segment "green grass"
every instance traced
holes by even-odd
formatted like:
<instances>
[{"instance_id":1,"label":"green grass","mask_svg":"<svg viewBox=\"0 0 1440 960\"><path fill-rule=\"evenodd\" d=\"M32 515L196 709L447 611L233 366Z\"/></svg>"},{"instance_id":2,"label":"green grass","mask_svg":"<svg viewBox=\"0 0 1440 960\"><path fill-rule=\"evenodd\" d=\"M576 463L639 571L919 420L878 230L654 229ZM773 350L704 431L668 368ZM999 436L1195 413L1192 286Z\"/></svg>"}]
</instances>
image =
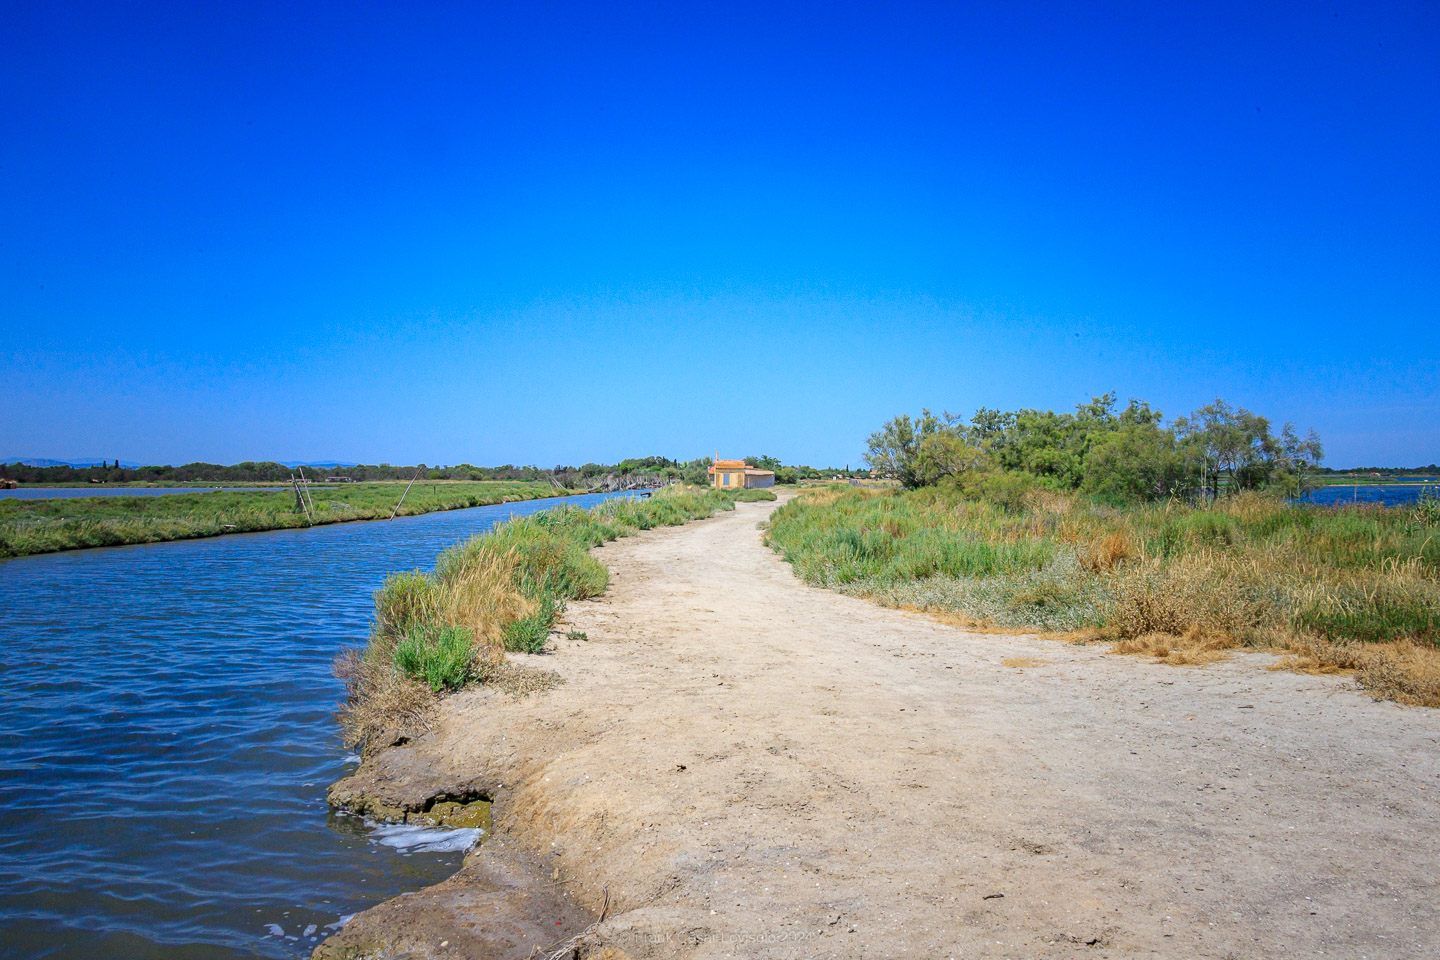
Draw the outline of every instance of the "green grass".
<instances>
[{"instance_id":1,"label":"green grass","mask_svg":"<svg viewBox=\"0 0 1440 960\"><path fill-rule=\"evenodd\" d=\"M435 692L462 687L469 678L473 654L474 641L469 631L462 627L416 624L394 646L393 661L397 669L410 678L423 681Z\"/></svg>"},{"instance_id":2,"label":"green grass","mask_svg":"<svg viewBox=\"0 0 1440 960\"><path fill-rule=\"evenodd\" d=\"M1335 643L1408 641L1440 649L1440 531L1435 510L1362 505L1339 509L1291 504L1251 494L1204 507L1168 504L1113 507L1069 495L1041 493L1016 510L931 489L907 492L828 491L796 499L773 515L767 539L806 581L897 606L954 614L990 626L1057 631L1096 629L1124 636L1153 631L1221 633L1241 643L1266 643L1281 635L1307 635Z\"/></svg>"},{"instance_id":3,"label":"green grass","mask_svg":"<svg viewBox=\"0 0 1440 960\"><path fill-rule=\"evenodd\" d=\"M0 498L0 558L91 547L155 542L309 526L339 522L388 518L405 491L405 483L384 482L347 484L311 489L315 510L309 517L297 507L294 491L283 489L249 492L202 492L144 496L115 496L37 499ZM399 511L400 516L551 497L564 494L545 482L442 482L414 484Z\"/></svg>"}]
</instances>

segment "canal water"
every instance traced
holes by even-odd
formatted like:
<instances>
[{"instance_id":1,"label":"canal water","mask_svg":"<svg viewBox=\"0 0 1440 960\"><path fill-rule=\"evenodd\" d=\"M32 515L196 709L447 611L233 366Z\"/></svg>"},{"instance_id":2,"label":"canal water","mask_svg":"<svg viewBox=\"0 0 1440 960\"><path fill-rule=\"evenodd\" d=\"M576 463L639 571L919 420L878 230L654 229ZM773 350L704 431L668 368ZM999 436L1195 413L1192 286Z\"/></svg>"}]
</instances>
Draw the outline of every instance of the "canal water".
<instances>
[{"instance_id":1,"label":"canal water","mask_svg":"<svg viewBox=\"0 0 1440 960\"><path fill-rule=\"evenodd\" d=\"M0 561L0 877L0 957L222 958L303 956L348 916L384 899L440 880L457 869L465 845L434 831L381 829L326 810L325 788L357 762L341 748L333 713L344 692L330 670L336 654L365 640L375 591L389 571L430 567L439 551L504 519L571 503L588 507L612 494L474 508L409 518L169 543L88 550Z\"/></svg>"}]
</instances>

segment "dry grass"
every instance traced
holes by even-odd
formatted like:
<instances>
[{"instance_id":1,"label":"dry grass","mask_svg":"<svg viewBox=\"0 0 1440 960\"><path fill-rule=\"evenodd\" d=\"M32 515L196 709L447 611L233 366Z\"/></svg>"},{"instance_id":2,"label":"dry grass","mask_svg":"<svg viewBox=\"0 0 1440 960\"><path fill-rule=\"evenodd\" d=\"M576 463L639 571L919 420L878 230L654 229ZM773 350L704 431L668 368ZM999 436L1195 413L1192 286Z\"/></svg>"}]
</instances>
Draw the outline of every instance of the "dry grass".
<instances>
[{"instance_id":1,"label":"dry grass","mask_svg":"<svg viewBox=\"0 0 1440 960\"><path fill-rule=\"evenodd\" d=\"M1115 641L1114 651L1176 665L1213 663L1237 647L1285 654L1284 669L1352 675L1371 693L1401 702L1440 706L1440 528L1427 513L1363 505L1338 510L1294 506L1251 493L1200 506L1175 503L1118 507L1048 490L1030 491L1022 504L998 504L934 488L903 493L831 489L792 502L772 516L767 538L807 581L978 632L1035 634L1080 643Z\"/></svg>"},{"instance_id":2,"label":"dry grass","mask_svg":"<svg viewBox=\"0 0 1440 960\"><path fill-rule=\"evenodd\" d=\"M1120 640L1113 645L1109 652L1113 654L1146 656L1155 658L1155 662L1176 666L1189 665L1203 665L1227 659L1227 652L1239 645L1233 638L1223 633L1209 632L1199 628L1193 628L1180 635L1161 632L1152 632Z\"/></svg>"},{"instance_id":3,"label":"dry grass","mask_svg":"<svg viewBox=\"0 0 1440 960\"><path fill-rule=\"evenodd\" d=\"M444 592L435 616L442 624L467 628L476 640L497 650L501 648L504 625L535 613L537 606L535 601L521 593L514 581L513 572L517 566L515 552L510 550L502 553L476 552L455 568L446 579Z\"/></svg>"},{"instance_id":4,"label":"dry grass","mask_svg":"<svg viewBox=\"0 0 1440 960\"><path fill-rule=\"evenodd\" d=\"M1081 553L1080 558L1082 566L1094 573L1102 573L1112 571L1122 562L1136 556L1138 552L1130 538L1124 532L1113 532L1091 542Z\"/></svg>"},{"instance_id":5,"label":"dry grass","mask_svg":"<svg viewBox=\"0 0 1440 960\"><path fill-rule=\"evenodd\" d=\"M1010 658L1002 661L1002 666L1010 667L1018 669L1032 668L1050 664L1052 661L1041 659L1025 657L1018 657L1016 658Z\"/></svg>"},{"instance_id":6,"label":"dry grass","mask_svg":"<svg viewBox=\"0 0 1440 960\"><path fill-rule=\"evenodd\" d=\"M555 688L563 682L563 678L555 671L529 668L507 662L496 669L484 682L515 698Z\"/></svg>"},{"instance_id":7,"label":"dry grass","mask_svg":"<svg viewBox=\"0 0 1440 960\"><path fill-rule=\"evenodd\" d=\"M347 744L362 750L391 745L415 738L429 729L439 697L431 688L392 669L382 669L358 650L350 650L336 661L335 674L346 683L348 697L338 712Z\"/></svg>"},{"instance_id":8,"label":"dry grass","mask_svg":"<svg viewBox=\"0 0 1440 960\"><path fill-rule=\"evenodd\" d=\"M1360 684L1379 699L1387 699L1413 706L1440 707L1440 651L1408 642L1399 642L1366 648L1358 658L1356 677Z\"/></svg>"}]
</instances>

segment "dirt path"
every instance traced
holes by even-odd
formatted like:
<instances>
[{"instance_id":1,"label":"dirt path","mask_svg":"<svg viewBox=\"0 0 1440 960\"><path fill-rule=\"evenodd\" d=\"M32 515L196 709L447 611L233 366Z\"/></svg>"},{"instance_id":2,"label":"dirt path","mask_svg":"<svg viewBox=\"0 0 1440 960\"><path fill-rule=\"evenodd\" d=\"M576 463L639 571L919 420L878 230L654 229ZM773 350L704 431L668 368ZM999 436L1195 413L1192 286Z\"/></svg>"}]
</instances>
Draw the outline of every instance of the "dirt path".
<instances>
[{"instance_id":1,"label":"dirt path","mask_svg":"<svg viewBox=\"0 0 1440 960\"><path fill-rule=\"evenodd\" d=\"M575 900L597 913L608 890L609 916L586 940L640 957L1369 957L1432 957L1440 947L1440 713L1370 701L1347 680L1264 671L1268 658L1253 655L1202 669L1165 667L1035 638L977 635L803 585L761 542L756 526L775 505L750 503L718 519L646 533L599 550L614 579L605 598L573 605L567 620L589 640L565 640L545 664L567 677L560 689L518 700L484 689L450 698L437 731L366 764L350 788L413 801L417 791L493 790L502 838L470 855L477 866L509 846L529 851ZM406 941L413 955L455 956L437 945L453 914ZM1005 664L1020 657L1046 662L1025 668Z\"/></svg>"}]
</instances>

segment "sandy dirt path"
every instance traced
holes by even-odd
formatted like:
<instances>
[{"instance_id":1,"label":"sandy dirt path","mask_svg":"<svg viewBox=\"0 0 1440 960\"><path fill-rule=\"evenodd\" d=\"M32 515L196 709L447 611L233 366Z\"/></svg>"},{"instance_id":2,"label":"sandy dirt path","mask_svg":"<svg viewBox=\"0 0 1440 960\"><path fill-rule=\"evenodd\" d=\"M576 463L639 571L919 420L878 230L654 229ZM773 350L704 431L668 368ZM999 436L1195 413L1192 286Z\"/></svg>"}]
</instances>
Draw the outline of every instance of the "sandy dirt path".
<instances>
[{"instance_id":1,"label":"sandy dirt path","mask_svg":"<svg viewBox=\"0 0 1440 960\"><path fill-rule=\"evenodd\" d=\"M595 914L608 896L608 917L584 942L636 957L923 957L1410 958L1440 955L1440 713L1370 701L1350 680L1265 671L1270 658L1252 654L1202 669L1168 667L1031 637L979 635L803 585L762 542L758 526L775 504L742 504L733 515L626 538L597 551L613 575L605 597L571 606L566 623L589 640L564 640L543 663L567 678L559 689L517 700L485 689L450 697L435 732L367 762L350 787L408 803L425 791L485 790L496 797L498 840L471 853L469 871L508 849L525 850L553 886ZM456 956L437 947L454 910L406 940L412 955Z\"/></svg>"}]
</instances>

